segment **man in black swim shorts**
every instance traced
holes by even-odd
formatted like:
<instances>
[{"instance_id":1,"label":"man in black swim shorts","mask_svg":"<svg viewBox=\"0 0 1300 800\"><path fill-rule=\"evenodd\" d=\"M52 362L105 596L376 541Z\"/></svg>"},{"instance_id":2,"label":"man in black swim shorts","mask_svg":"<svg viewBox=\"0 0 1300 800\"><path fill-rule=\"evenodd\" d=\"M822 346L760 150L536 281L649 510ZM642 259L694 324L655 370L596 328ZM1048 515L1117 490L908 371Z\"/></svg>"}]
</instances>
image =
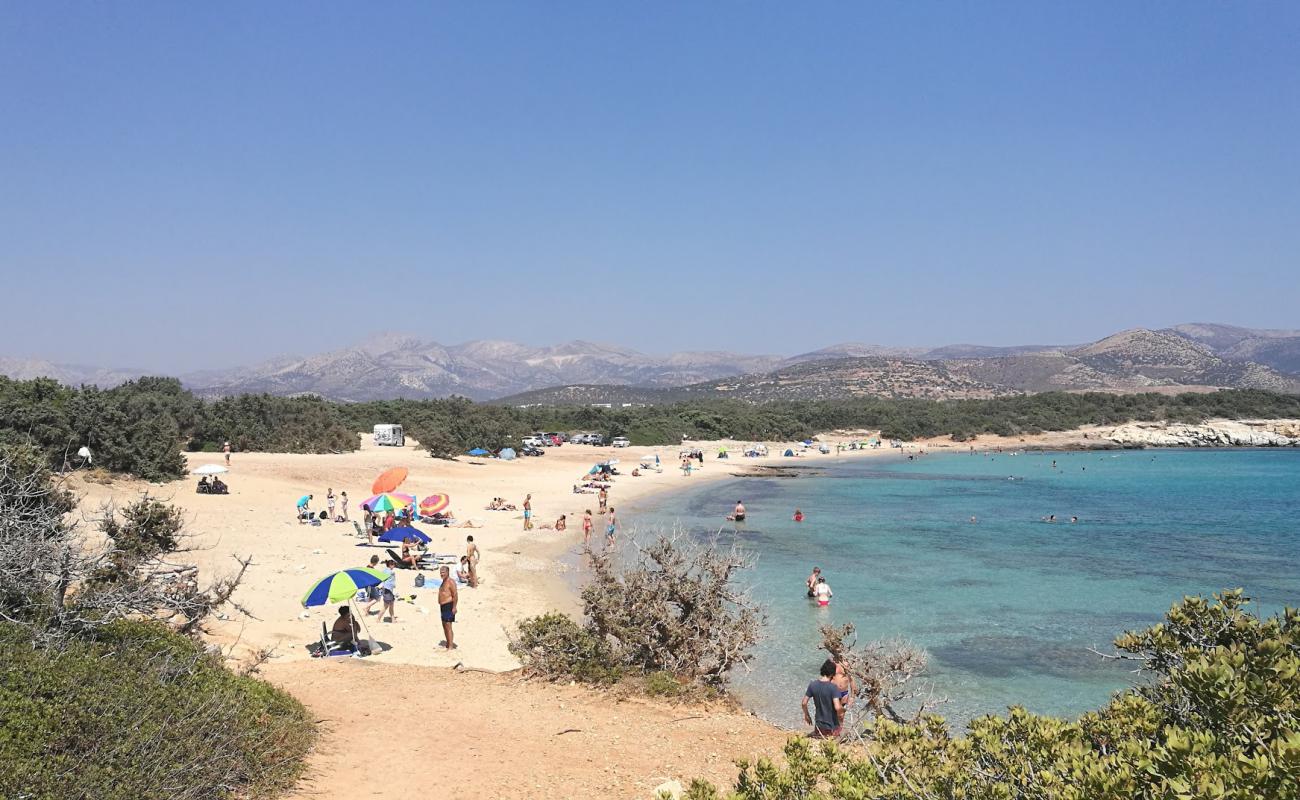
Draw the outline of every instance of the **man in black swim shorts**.
<instances>
[{"instance_id":1,"label":"man in black swim shorts","mask_svg":"<svg viewBox=\"0 0 1300 800\"><path fill-rule=\"evenodd\" d=\"M447 650L455 648L453 633L453 628L458 602L458 593L455 581L450 578L450 569L443 565L440 569L441 583L438 593L442 625L445 637L444 645Z\"/></svg>"}]
</instances>

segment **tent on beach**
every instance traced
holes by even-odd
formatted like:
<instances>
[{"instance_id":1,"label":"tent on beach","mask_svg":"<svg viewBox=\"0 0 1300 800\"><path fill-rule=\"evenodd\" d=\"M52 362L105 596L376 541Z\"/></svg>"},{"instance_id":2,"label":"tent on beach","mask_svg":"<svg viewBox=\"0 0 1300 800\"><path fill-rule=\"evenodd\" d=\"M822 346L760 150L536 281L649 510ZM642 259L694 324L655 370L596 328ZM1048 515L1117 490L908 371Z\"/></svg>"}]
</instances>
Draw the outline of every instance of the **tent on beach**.
<instances>
[{"instance_id":1,"label":"tent on beach","mask_svg":"<svg viewBox=\"0 0 1300 800\"><path fill-rule=\"evenodd\" d=\"M498 457L503 460L514 460L516 457L516 452L514 449L506 447L499 452Z\"/></svg>"},{"instance_id":2,"label":"tent on beach","mask_svg":"<svg viewBox=\"0 0 1300 800\"><path fill-rule=\"evenodd\" d=\"M481 448L476 448L467 452L468 455L473 456L487 456L491 454L488 450Z\"/></svg>"}]
</instances>

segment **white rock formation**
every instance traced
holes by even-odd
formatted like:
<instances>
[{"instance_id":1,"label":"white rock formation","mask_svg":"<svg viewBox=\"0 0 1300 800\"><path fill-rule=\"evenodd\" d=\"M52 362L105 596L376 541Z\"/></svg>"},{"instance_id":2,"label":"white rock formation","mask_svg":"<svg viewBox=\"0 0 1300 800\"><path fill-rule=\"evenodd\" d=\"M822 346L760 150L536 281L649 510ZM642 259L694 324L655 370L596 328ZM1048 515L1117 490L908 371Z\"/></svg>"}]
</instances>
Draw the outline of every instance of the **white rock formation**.
<instances>
[{"instance_id":1,"label":"white rock formation","mask_svg":"<svg viewBox=\"0 0 1300 800\"><path fill-rule=\"evenodd\" d=\"M1165 422L1143 422L1121 425L1105 434L1105 438L1124 447L1231 447L1235 446L1266 447L1300 446L1300 420L1211 420L1201 424L1189 424Z\"/></svg>"}]
</instances>

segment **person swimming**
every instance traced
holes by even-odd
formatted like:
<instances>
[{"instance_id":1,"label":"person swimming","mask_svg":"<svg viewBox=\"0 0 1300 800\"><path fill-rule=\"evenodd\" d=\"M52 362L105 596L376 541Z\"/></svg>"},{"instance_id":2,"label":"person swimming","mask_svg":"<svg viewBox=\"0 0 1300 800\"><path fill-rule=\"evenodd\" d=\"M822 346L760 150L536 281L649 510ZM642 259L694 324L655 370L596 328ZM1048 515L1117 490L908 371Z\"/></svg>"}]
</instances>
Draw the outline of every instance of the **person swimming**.
<instances>
[{"instance_id":1,"label":"person swimming","mask_svg":"<svg viewBox=\"0 0 1300 800\"><path fill-rule=\"evenodd\" d=\"M804 519L804 515L800 509L796 508L793 517L793 521L798 522L802 522Z\"/></svg>"}]
</instances>

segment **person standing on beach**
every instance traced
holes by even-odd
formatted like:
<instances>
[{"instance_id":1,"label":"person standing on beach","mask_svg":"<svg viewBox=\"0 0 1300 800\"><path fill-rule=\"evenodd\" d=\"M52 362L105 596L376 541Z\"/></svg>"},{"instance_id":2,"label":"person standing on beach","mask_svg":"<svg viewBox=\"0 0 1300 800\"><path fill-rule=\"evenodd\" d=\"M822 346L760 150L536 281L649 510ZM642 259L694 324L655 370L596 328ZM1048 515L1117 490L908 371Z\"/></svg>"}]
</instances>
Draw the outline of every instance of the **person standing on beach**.
<instances>
[{"instance_id":1,"label":"person standing on beach","mask_svg":"<svg viewBox=\"0 0 1300 800\"><path fill-rule=\"evenodd\" d=\"M440 569L441 583L438 591L441 619L445 638L444 645L447 650L454 649L453 629L458 603L458 593L455 583L450 576L450 569L443 565Z\"/></svg>"},{"instance_id":2,"label":"person standing on beach","mask_svg":"<svg viewBox=\"0 0 1300 800\"><path fill-rule=\"evenodd\" d=\"M523 503L523 529L526 531L533 529L532 518L531 494L528 494Z\"/></svg>"},{"instance_id":3,"label":"person standing on beach","mask_svg":"<svg viewBox=\"0 0 1300 800\"><path fill-rule=\"evenodd\" d=\"M381 589L379 585L367 587L366 591L368 602L364 612L367 617L372 614L373 605L381 599ZM367 565L370 569L379 569L379 557L376 555L372 555Z\"/></svg>"},{"instance_id":4,"label":"person standing on beach","mask_svg":"<svg viewBox=\"0 0 1300 800\"><path fill-rule=\"evenodd\" d=\"M467 542L468 572L468 583L470 587L477 588L477 567L480 557L480 552L475 543L473 535L467 535Z\"/></svg>"},{"instance_id":5,"label":"person standing on beach","mask_svg":"<svg viewBox=\"0 0 1300 800\"><path fill-rule=\"evenodd\" d=\"M332 522L336 520L335 512L336 498L333 492L332 487L327 489L326 501L327 505L328 517Z\"/></svg>"},{"instance_id":6,"label":"person standing on beach","mask_svg":"<svg viewBox=\"0 0 1300 800\"><path fill-rule=\"evenodd\" d=\"M606 534L606 548L608 549L614 545L617 525L618 524L615 509L611 506L608 511Z\"/></svg>"},{"instance_id":7,"label":"person standing on beach","mask_svg":"<svg viewBox=\"0 0 1300 800\"><path fill-rule=\"evenodd\" d=\"M381 584L381 595L383 603L379 616L382 623L384 612L388 613L390 623L395 623L396 562L391 559L385 562L385 568L381 571L387 576Z\"/></svg>"},{"instance_id":8,"label":"person standing on beach","mask_svg":"<svg viewBox=\"0 0 1300 800\"><path fill-rule=\"evenodd\" d=\"M608 496L607 487L601 487L598 493L598 513L603 514L607 511Z\"/></svg>"},{"instance_id":9,"label":"person standing on beach","mask_svg":"<svg viewBox=\"0 0 1300 800\"><path fill-rule=\"evenodd\" d=\"M348 509L349 499L346 491L342 491L340 494L341 512L341 521L345 522L349 522Z\"/></svg>"},{"instance_id":10,"label":"person standing on beach","mask_svg":"<svg viewBox=\"0 0 1300 800\"><path fill-rule=\"evenodd\" d=\"M584 514L582 523L584 539L584 548L589 550L590 544L590 538L593 526L592 511L587 509Z\"/></svg>"},{"instance_id":11,"label":"person standing on beach","mask_svg":"<svg viewBox=\"0 0 1300 800\"><path fill-rule=\"evenodd\" d=\"M801 704L805 724L812 725L811 738L834 738L840 735L843 709L839 690L834 681L838 667L833 660L827 659L822 665L819 678L809 684ZM809 700L813 701L815 716L809 714Z\"/></svg>"},{"instance_id":12,"label":"person standing on beach","mask_svg":"<svg viewBox=\"0 0 1300 800\"><path fill-rule=\"evenodd\" d=\"M223 451L225 463L227 467L230 465L231 455L231 445L228 440L223 442L222 451Z\"/></svg>"}]
</instances>

